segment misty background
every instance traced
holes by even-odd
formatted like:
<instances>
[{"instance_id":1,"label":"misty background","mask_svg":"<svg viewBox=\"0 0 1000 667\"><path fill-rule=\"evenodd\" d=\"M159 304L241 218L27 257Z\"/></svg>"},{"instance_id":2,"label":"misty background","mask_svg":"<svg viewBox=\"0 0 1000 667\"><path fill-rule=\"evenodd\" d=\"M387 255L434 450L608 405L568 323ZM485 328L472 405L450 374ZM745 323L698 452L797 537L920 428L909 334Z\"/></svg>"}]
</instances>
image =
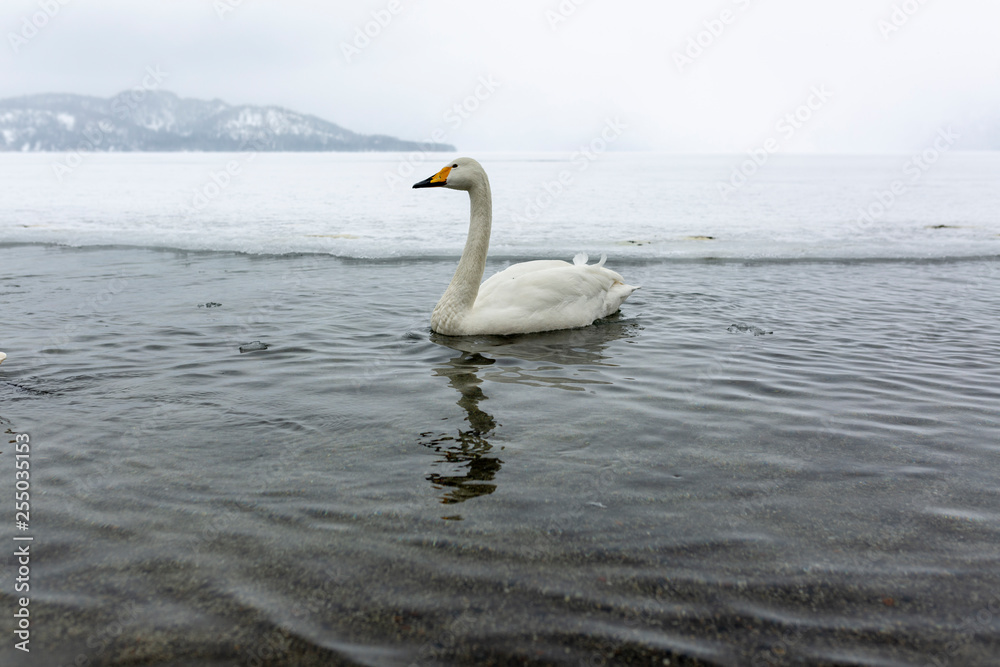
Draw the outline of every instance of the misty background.
<instances>
[{"instance_id":1,"label":"misty background","mask_svg":"<svg viewBox=\"0 0 1000 667\"><path fill-rule=\"evenodd\" d=\"M789 0L720 0L688 2L569 0L511 0L501 3L393 0L340 3L249 0L5 0L0 11L4 43L0 51L0 98L45 93L76 93L107 98L142 84L150 68L165 74L160 88L185 97L223 100L230 104L277 105L332 121L355 132L454 143L462 153L491 150L573 150L597 136L610 118L626 126L615 149L743 153L777 137L781 151L873 153L925 148L941 128L950 125L963 136L957 149L994 148L1000 135L1000 6L993 0L909 1L868 0L814 3ZM779 130L784 119L798 111L804 120L790 133ZM818 104L815 91L826 91Z\"/></svg>"}]
</instances>

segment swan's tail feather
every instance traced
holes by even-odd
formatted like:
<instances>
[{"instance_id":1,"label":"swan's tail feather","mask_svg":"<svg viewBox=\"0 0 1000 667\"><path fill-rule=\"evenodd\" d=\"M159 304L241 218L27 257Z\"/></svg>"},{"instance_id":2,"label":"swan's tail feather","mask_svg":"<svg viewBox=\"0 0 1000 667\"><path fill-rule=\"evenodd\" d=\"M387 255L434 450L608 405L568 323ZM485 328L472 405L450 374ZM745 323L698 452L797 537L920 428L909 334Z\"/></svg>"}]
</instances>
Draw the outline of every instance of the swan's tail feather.
<instances>
[{"instance_id":1,"label":"swan's tail feather","mask_svg":"<svg viewBox=\"0 0 1000 667\"><path fill-rule=\"evenodd\" d=\"M573 261L574 265L580 266L587 265L590 256L586 253L582 252L574 256ZM593 266L603 267L607 259L607 255L604 253L602 253L600 261Z\"/></svg>"}]
</instances>

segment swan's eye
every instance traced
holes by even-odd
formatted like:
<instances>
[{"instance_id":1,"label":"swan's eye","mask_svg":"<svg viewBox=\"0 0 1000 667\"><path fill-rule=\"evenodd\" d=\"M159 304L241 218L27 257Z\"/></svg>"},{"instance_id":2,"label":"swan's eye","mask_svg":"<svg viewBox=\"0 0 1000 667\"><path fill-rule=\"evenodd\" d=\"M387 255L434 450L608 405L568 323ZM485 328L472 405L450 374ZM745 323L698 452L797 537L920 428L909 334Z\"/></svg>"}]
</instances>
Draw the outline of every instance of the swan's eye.
<instances>
[{"instance_id":1,"label":"swan's eye","mask_svg":"<svg viewBox=\"0 0 1000 667\"><path fill-rule=\"evenodd\" d=\"M458 168L458 167L457 163L452 165L452 168Z\"/></svg>"}]
</instances>

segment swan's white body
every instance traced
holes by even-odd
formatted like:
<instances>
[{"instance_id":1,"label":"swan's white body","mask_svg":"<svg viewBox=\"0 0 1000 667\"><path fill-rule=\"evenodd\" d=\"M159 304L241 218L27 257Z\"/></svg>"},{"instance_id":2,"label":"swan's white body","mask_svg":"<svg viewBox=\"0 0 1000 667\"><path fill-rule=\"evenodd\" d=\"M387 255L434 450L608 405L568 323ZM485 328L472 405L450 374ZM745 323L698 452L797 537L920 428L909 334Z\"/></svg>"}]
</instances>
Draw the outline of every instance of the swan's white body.
<instances>
[{"instance_id":1,"label":"swan's white body","mask_svg":"<svg viewBox=\"0 0 1000 667\"><path fill-rule=\"evenodd\" d=\"M616 312L624 301L638 288L626 284L619 274L604 267L604 257L598 264L588 265L586 255L577 255L572 264L561 260L537 260L513 265L491 277L480 285L485 267L492 223L492 202L488 178L479 163L469 158L459 158L430 178L413 187L444 187L469 191L471 205L469 233L461 259L451 282L432 313L431 326L434 331L446 335L499 335L528 333L582 327Z\"/></svg>"}]
</instances>

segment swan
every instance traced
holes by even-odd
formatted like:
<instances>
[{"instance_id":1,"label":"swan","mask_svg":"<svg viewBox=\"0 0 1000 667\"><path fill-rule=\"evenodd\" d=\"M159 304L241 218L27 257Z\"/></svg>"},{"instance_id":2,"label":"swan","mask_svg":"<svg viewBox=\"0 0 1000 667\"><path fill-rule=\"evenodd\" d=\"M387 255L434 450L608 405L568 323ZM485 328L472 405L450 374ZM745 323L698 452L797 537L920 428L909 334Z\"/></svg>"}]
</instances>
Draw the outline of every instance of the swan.
<instances>
[{"instance_id":1,"label":"swan","mask_svg":"<svg viewBox=\"0 0 1000 667\"><path fill-rule=\"evenodd\" d=\"M572 263L560 260L538 260L515 264L492 276L480 285L484 272L491 232L492 212L491 190L486 172L475 159L460 158L451 162L434 175L411 186L415 188L441 187L468 191L470 199L470 226L465 246L453 278L431 314L432 331L448 336L521 334L584 327L619 310L621 305L638 287L628 285L618 273L604 267L605 256L596 264L587 264L587 254L578 254Z\"/></svg>"}]
</instances>

